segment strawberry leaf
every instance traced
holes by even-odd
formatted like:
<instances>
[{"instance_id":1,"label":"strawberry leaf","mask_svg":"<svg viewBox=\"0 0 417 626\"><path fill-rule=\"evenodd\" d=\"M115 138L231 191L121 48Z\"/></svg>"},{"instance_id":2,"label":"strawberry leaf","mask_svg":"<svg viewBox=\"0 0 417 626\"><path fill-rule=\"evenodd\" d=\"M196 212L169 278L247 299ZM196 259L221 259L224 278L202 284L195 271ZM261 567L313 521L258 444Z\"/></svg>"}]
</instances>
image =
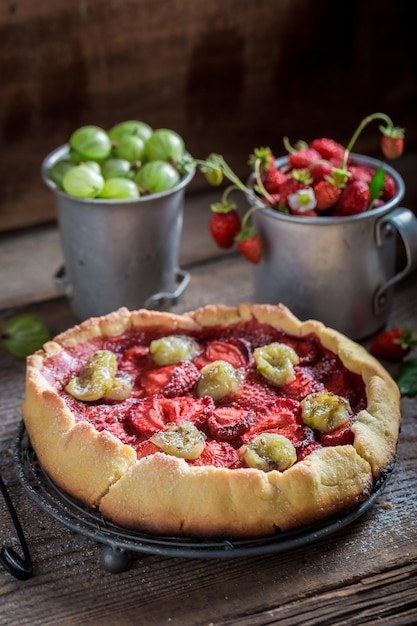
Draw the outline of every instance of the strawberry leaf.
<instances>
[{"instance_id":1,"label":"strawberry leaf","mask_svg":"<svg viewBox=\"0 0 417 626\"><path fill-rule=\"evenodd\" d=\"M385 175L382 163L380 164L376 170L369 184L370 195L370 199L369 206L371 207L374 200L378 198L382 191L384 185Z\"/></svg>"},{"instance_id":2,"label":"strawberry leaf","mask_svg":"<svg viewBox=\"0 0 417 626\"><path fill-rule=\"evenodd\" d=\"M210 207L213 213L228 213L236 209L237 205L234 202L230 201L221 201L223 202L211 203Z\"/></svg>"},{"instance_id":3,"label":"strawberry leaf","mask_svg":"<svg viewBox=\"0 0 417 626\"><path fill-rule=\"evenodd\" d=\"M413 396L417 395L417 358L415 358L402 362L399 369L399 374L397 382L399 388L402 395Z\"/></svg>"}]
</instances>

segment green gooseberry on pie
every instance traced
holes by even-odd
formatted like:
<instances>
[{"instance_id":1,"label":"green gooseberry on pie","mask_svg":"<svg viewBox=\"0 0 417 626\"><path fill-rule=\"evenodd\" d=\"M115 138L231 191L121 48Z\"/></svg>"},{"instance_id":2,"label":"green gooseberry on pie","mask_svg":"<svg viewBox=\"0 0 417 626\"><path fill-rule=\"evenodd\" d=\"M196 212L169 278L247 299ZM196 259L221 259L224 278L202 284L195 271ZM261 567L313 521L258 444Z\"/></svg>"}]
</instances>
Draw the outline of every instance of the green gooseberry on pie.
<instances>
[{"instance_id":1,"label":"green gooseberry on pie","mask_svg":"<svg viewBox=\"0 0 417 626\"><path fill-rule=\"evenodd\" d=\"M292 382L295 378L294 365L299 364L299 358L295 350L286 344L278 342L274 342L264 346L254 349L254 357L258 372L271 383L278 386L284 385Z\"/></svg>"},{"instance_id":2,"label":"green gooseberry on pie","mask_svg":"<svg viewBox=\"0 0 417 626\"><path fill-rule=\"evenodd\" d=\"M351 414L351 409L348 400L342 397L324 390L306 396L301 402L302 414L302 421L308 426L323 433L329 433L344 425L349 421Z\"/></svg>"}]
</instances>

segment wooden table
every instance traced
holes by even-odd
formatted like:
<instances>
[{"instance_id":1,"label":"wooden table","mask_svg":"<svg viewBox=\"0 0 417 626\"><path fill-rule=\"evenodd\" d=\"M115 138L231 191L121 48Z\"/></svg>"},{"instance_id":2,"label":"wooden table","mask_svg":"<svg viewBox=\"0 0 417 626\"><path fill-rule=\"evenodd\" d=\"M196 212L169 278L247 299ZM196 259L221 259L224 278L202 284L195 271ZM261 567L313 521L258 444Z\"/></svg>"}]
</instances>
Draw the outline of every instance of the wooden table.
<instances>
[{"instance_id":1,"label":"wooden table","mask_svg":"<svg viewBox=\"0 0 417 626\"><path fill-rule=\"evenodd\" d=\"M395 470L388 484L369 510L349 525L325 537L287 551L228 558L206 559L135 553L126 570L111 574L99 563L103 545L65 526L37 505L27 494L17 477L11 452L17 428L21 421L20 406L23 399L25 364L2 351L0 355L0 445L1 472L10 492L26 536L34 563L34 575L26 581L19 581L0 567L0 625L111 625L252 626L266 624L324 626L378 624L400 625L417 623L417 520L416 487L417 414L415 398L402 398L403 422ZM251 266L234 254L216 255L187 264L192 276L190 286L175 311L181 312L210 302L233 304L253 298ZM66 300L55 298L32 302L14 309L13 313L26 311L39 314L56 333L76 323ZM403 281L397 291L389 324L417 325L417 279L415 275ZM0 541L20 551L19 542L4 503L0 500Z\"/></svg>"}]
</instances>

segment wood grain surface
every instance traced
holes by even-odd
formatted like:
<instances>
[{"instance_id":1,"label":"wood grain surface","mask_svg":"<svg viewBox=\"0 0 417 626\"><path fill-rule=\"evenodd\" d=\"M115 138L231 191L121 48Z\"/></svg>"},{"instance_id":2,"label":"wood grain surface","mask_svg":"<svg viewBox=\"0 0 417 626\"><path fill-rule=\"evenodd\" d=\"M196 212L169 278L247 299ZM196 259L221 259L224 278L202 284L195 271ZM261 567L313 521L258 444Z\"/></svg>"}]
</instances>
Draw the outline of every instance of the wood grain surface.
<instances>
[{"instance_id":1,"label":"wood grain surface","mask_svg":"<svg viewBox=\"0 0 417 626\"><path fill-rule=\"evenodd\" d=\"M41 162L52 150L66 142L76 127L92 123L108 129L117 122L138 118L157 128L172 128L183 136L188 150L199 159L214 151L222 153L241 176L248 174L247 159L255 147L269 145L278 157L283 151L283 136L294 142L326 135L346 144L362 117L380 109L393 117L395 123L406 128L407 147L412 151L417 145L417 122L415 105L417 96L417 50L409 0L336 3L329 0L299 0L243 2L239 0L158 0L125 0L53 1L4 0L0 5L0 73L1 81L0 122L1 152L0 232L55 221L53 197L40 179ZM377 125L360 137L356 151L379 156ZM205 179L196 177L191 186L201 189Z\"/></svg>"},{"instance_id":2,"label":"wood grain surface","mask_svg":"<svg viewBox=\"0 0 417 626\"><path fill-rule=\"evenodd\" d=\"M0 569L0 624L10 626L112 625L247 626L278 624L285 626L361 626L368 624L397 626L417 623L417 523L416 484L417 414L415 398L402 398L403 421L395 470L385 489L368 511L356 521L328 537L287 552L229 559L193 559L136 553L125 571L117 574L108 573L100 565L101 546L89 538L65 527L37 506L27 495L17 479L10 451L21 416L25 364L2 352L0 356L0 449L1 473L8 486L28 540L36 571L28 581L20 582ZM190 286L176 311L184 311L211 301L232 304L252 298L252 286L246 262L232 254L207 261L191 268L192 278ZM415 273L402 283L395 298L390 324L414 324L417 317L417 278ZM41 316L56 333L75 323L67 302L59 298L21 308ZM19 550L14 530L4 506L0 503L0 541Z\"/></svg>"}]
</instances>

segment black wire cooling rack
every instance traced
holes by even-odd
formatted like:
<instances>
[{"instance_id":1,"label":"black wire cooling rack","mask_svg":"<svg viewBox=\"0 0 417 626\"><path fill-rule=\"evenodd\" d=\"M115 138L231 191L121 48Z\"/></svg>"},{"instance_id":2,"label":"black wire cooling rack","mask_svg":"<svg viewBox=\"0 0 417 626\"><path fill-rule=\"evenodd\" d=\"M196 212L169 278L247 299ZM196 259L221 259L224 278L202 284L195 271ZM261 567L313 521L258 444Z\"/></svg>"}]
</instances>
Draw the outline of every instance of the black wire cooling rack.
<instances>
[{"instance_id":1,"label":"black wire cooling rack","mask_svg":"<svg viewBox=\"0 0 417 626\"><path fill-rule=\"evenodd\" d=\"M146 553L156 555L189 558L212 559L258 556L264 554L285 552L312 542L334 533L355 521L369 509L381 492L392 473L392 469L379 480L369 498L355 508L323 522L290 532L279 533L266 538L238 540L227 539L221 540L210 539L202 540L180 537L158 536L137 532L117 526L105 520L97 510L86 507L57 487L42 469L32 448L23 421L17 431L14 447L14 457L17 475L26 492L43 510L65 526L103 545L100 557L100 565L109 572L116 573L126 569L131 558L136 554Z\"/></svg>"}]
</instances>

